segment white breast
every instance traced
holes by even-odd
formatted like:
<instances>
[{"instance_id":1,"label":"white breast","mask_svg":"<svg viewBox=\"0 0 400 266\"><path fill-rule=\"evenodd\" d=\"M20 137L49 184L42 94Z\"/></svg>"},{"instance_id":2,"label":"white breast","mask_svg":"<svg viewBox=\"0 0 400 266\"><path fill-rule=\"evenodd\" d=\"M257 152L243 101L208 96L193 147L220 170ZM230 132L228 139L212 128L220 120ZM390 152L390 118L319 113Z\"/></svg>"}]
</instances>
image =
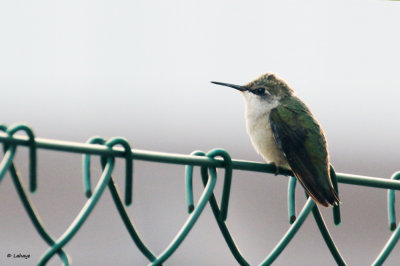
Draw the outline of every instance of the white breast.
<instances>
[{"instance_id":1,"label":"white breast","mask_svg":"<svg viewBox=\"0 0 400 266\"><path fill-rule=\"evenodd\" d=\"M245 93L246 107L246 122L247 130L253 145L257 152L268 162L272 162L279 166L288 168L287 160L282 152L277 145L271 127L269 118L270 112L273 108L277 107L279 103L277 99L273 99L268 102L259 100L258 96L250 93Z\"/></svg>"}]
</instances>

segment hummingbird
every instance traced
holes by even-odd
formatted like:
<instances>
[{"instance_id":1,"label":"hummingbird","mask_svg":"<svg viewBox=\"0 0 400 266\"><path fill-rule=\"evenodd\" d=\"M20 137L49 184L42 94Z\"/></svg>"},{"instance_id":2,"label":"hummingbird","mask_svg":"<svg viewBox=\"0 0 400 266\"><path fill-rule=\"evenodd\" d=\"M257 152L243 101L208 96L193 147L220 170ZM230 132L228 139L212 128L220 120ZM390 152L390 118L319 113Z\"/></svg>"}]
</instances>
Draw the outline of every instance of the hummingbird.
<instances>
[{"instance_id":1,"label":"hummingbird","mask_svg":"<svg viewBox=\"0 0 400 266\"><path fill-rule=\"evenodd\" d=\"M312 197L315 202L326 207L340 204L340 200L333 186L330 174L329 156L326 138L322 128L307 106L295 95L293 90L285 81L274 74L268 73L242 86L226 83L212 81L212 83L233 88L241 92L245 101L245 114L247 131L255 149L263 158L266 162L275 164L276 168L281 167L291 170L294 175L301 184L308 195Z\"/></svg>"}]
</instances>

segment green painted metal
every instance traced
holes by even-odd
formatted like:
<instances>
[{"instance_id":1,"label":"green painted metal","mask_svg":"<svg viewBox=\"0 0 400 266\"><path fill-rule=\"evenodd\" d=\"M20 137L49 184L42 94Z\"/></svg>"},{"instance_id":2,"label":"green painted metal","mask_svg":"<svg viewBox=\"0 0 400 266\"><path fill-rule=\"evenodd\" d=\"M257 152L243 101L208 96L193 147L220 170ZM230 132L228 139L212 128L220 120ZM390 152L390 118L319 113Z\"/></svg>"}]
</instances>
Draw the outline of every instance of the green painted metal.
<instances>
[{"instance_id":1,"label":"green painted metal","mask_svg":"<svg viewBox=\"0 0 400 266\"><path fill-rule=\"evenodd\" d=\"M37 169L36 171L37 165L37 159L36 152L35 139L34 134L30 127L24 124L18 124L8 127L4 125L0 125L0 131L1 131L5 132L6 136L10 137L12 138L15 133L19 131L22 131L26 133L28 137L27 144L30 148L30 160L29 158L30 166L30 190L32 193L35 192L37 185L36 181ZM14 149L15 145L12 145L12 149ZM0 172L0 182L1 180L1 174Z\"/></svg>"},{"instance_id":2,"label":"green painted metal","mask_svg":"<svg viewBox=\"0 0 400 266\"><path fill-rule=\"evenodd\" d=\"M337 205L333 207L333 213L334 223L335 225L339 225L341 222L340 205ZM336 173L333 166L331 164L330 167L330 173L332 180L334 189L336 190L337 195L339 195L338 184Z\"/></svg>"},{"instance_id":3,"label":"green painted metal","mask_svg":"<svg viewBox=\"0 0 400 266\"><path fill-rule=\"evenodd\" d=\"M284 236L277 245L271 252L268 256L260 265L269 265L273 263L273 262L280 254L289 243L300 228L303 223L306 219L308 215L315 205L315 202L310 198L309 198L306 203L301 212L298 218L295 220L290 228Z\"/></svg>"},{"instance_id":4,"label":"green painted metal","mask_svg":"<svg viewBox=\"0 0 400 266\"><path fill-rule=\"evenodd\" d=\"M35 228L39 234L49 246L55 245L55 241L53 239L45 229L39 218L38 213L34 209L32 204L29 199L25 190L22 185L21 179L19 177L16 169L13 163L10 166L9 170L11 174L12 180L19 196L24 207ZM68 256L61 248L56 251L62 261L66 266L70 265Z\"/></svg>"},{"instance_id":5,"label":"green painted metal","mask_svg":"<svg viewBox=\"0 0 400 266\"><path fill-rule=\"evenodd\" d=\"M393 189L389 189L391 190L388 190L388 213L389 225L389 229L392 231L396 229L396 223L395 204L395 192ZM399 180L400 178L400 172L397 172L392 175L391 180Z\"/></svg>"},{"instance_id":6,"label":"green painted metal","mask_svg":"<svg viewBox=\"0 0 400 266\"><path fill-rule=\"evenodd\" d=\"M0 183L5 174L8 170L12 162L15 155L16 150L15 146L10 146L6 151L2 161L0 165Z\"/></svg>"},{"instance_id":7,"label":"green painted metal","mask_svg":"<svg viewBox=\"0 0 400 266\"><path fill-rule=\"evenodd\" d=\"M154 162L174 164L212 167L225 168L223 159L213 159L206 157L202 157L172 153L158 152L135 149L132 152L132 159ZM105 147L91 144L36 138L35 140L37 149L42 149L93 155L106 155L118 158L124 157L124 150L119 148L108 149ZM338 183L389 189L400 190L400 182L384 178L340 173L336 173ZM276 170L275 165L249 161L239 160L232 160L232 170L238 170L271 173L275 174ZM29 141L27 137L21 136L9 137L11 136L0 136L0 142L22 146L29 146ZM292 172L285 169L279 169L280 175L290 176Z\"/></svg>"},{"instance_id":8,"label":"green painted metal","mask_svg":"<svg viewBox=\"0 0 400 266\"><path fill-rule=\"evenodd\" d=\"M0 166L0 172L2 172L8 169L17 192L24 207L35 228L39 234L43 239L49 246L54 246L55 242L52 237L48 234L40 220L38 214L33 207L22 184L21 180L13 162L8 158L7 159L7 153L12 153L12 155L8 155L10 157L15 155L15 146L10 147L6 144L4 144L4 151L5 155L2 162ZM66 254L62 249L59 249L57 253L60 257L61 261L67 266L70 265L68 256ZM0 131L7 133L7 127L4 125L0 125ZM35 167L30 167L30 171L34 170L36 176L36 164ZM34 157L34 163L36 163L36 151ZM0 181L5 172L2 174L0 173ZM3 162L7 162L8 166L4 165L3 167ZM30 183L32 188L32 180ZM31 193L33 191L31 188ZM32 153L29 154L32 156Z\"/></svg>"},{"instance_id":9,"label":"green painted metal","mask_svg":"<svg viewBox=\"0 0 400 266\"><path fill-rule=\"evenodd\" d=\"M288 199L289 229L268 256L259 265L270 265L278 257L295 235L311 211L323 238L335 261L339 265L346 265L330 234L318 208L310 197L296 219L295 206L295 195L296 179L292 177L291 171L283 169L276 169L275 165L241 160L232 160L228 152L221 149L215 149L207 153L196 151L189 155L176 154L132 149L126 139L119 137L106 140L100 137L93 137L86 143L79 143L36 138L28 125L18 124L8 127L0 124L0 140L3 144L4 155L0 164L0 182L8 170L23 205L36 230L49 246L48 250L43 254L39 261L39 265L45 265L54 255L58 255L64 265L69 265L69 259L63 248L78 232L101 197L106 187L110 190L114 203L127 230L136 246L149 261L151 265L161 265L176 251L194 226L205 207L209 203L216 222L232 254L240 265L250 265L241 253L226 224L233 170L240 170L270 173L275 174L278 170L279 174L289 176L288 193ZM133 160L141 160L162 163L186 165L185 175L185 184L188 210L189 214L185 223L172 241L159 255L155 255L141 238L132 220L125 209L132 203L133 185ZM29 187L31 193L35 191L37 186L37 149L43 149L83 154L83 183L85 194L88 198L86 203L71 224L56 241L47 233L25 190L19 177L15 166L14 157L19 146L25 146L29 148L30 176ZM400 172L395 173L391 179L337 173L331 165L331 175L335 189L338 190L338 183L388 189L388 205L389 227L393 232L388 241L372 265L382 265L400 238L400 226L396 229L395 206L395 190L400 190ZM121 198L112 176L115 158L125 158L125 193L124 202ZM103 172L92 195L90 173L90 155L100 156ZM204 189L196 205L193 198L193 170L194 166L199 166ZM216 168L224 168L225 171L221 201L219 206L213 191L217 180ZM339 225L341 220L339 207L333 207L334 224ZM19 132L24 132L27 136L15 135ZM123 147L114 147L118 145Z\"/></svg>"},{"instance_id":10,"label":"green painted metal","mask_svg":"<svg viewBox=\"0 0 400 266\"><path fill-rule=\"evenodd\" d=\"M190 215L181 229L166 249L159 255L155 261L153 261L151 265L158 265L168 259L172 254L179 246L183 241L193 227L200 215L204 209L212 194L216 183L217 178L216 167L209 167L209 176L207 173L207 179L205 187L203 192L199 200L197 205L194 210ZM206 156L212 157L213 151L212 151Z\"/></svg>"},{"instance_id":11,"label":"green painted metal","mask_svg":"<svg viewBox=\"0 0 400 266\"><path fill-rule=\"evenodd\" d=\"M391 236L389 240L384 247L381 252L373 263L374 266L382 265L387 258L390 254L393 249L397 243L400 237L400 227L397 227L397 228L395 231Z\"/></svg>"},{"instance_id":12,"label":"green painted metal","mask_svg":"<svg viewBox=\"0 0 400 266\"><path fill-rule=\"evenodd\" d=\"M67 244L78 231L84 223L97 203L100 198L110 179L112 171L114 167L114 157L108 157L106 165L104 171L94 192L90 199L86 202L84 206L79 213L67 230L56 240L55 244L50 247L40 259L38 265L41 266L46 264L52 257L57 251Z\"/></svg>"},{"instance_id":13,"label":"green painted metal","mask_svg":"<svg viewBox=\"0 0 400 266\"><path fill-rule=\"evenodd\" d=\"M346 264L339 251L333 241L332 237L331 237L326 225L319 210L315 205L312 210L314 218L321 233L324 239L326 244L332 255L338 265L346 265Z\"/></svg>"},{"instance_id":14,"label":"green painted metal","mask_svg":"<svg viewBox=\"0 0 400 266\"><path fill-rule=\"evenodd\" d=\"M129 206L132 202L133 170L133 163L130 145L126 139L121 137L117 137L109 140L108 144L111 148L116 145L120 145L123 146L125 154L126 164L125 171L126 169L126 175L125 173L126 179L125 204ZM91 192L90 169L90 158L87 153L83 158L83 165L84 163L83 172L85 193L87 197L91 197ZM95 136L90 139L87 143L92 144L96 144L105 145L106 141L101 137Z\"/></svg>"},{"instance_id":15,"label":"green painted metal","mask_svg":"<svg viewBox=\"0 0 400 266\"><path fill-rule=\"evenodd\" d=\"M336 247L324 221L321 215L317 206L313 206L312 211L314 218L321 233L333 257L338 265L347 265ZM296 178L290 176L289 180L288 193L288 203L289 223L291 224L295 223L296 219L295 210L295 194ZM333 208L333 214L335 226L340 224L340 210L338 207L337 209ZM338 191L337 187L336 176L333 168L331 165L331 174L336 191ZM281 241L282 245L291 239L294 235L294 233L289 234L289 230L288 232L287 240L285 237ZM295 227L300 225L291 225ZM276 248L277 251L281 249ZM305 214L301 213L300 216ZM273 252L269 255L272 256ZM297 232L297 230L293 229Z\"/></svg>"},{"instance_id":16,"label":"green painted metal","mask_svg":"<svg viewBox=\"0 0 400 266\"><path fill-rule=\"evenodd\" d=\"M133 220L129 216L125 207L122 201L117 188L114 181L113 177L111 175L108 185L113 200L115 205L126 228L132 239L138 248L147 259L152 262L156 260L156 257L153 253L145 244L137 232ZM86 154L83 157L83 176L85 191L85 195L90 198L91 197L90 174L90 156ZM108 142L104 139L96 136L89 139L87 143L104 145ZM101 162L104 170L105 166L105 157L103 157ZM111 144L115 144L115 141L112 141ZM126 167L126 169L131 169L130 167ZM123 138L121 141L125 141ZM128 173L126 170L126 176ZM118 139L117 137L113 139Z\"/></svg>"},{"instance_id":17,"label":"green painted metal","mask_svg":"<svg viewBox=\"0 0 400 266\"><path fill-rule=\"evenodd\" d=\"M288 205L289 223L291 224L295 221L296 217L295 212L295 190L297 179L293 177L289 177L288 192ZM340 208L340 206L333 206L332 210L333 212L333 218L335 225L339 225L341 221ZM330 165L330 172L333 183L333 185L338 195L339 195L338 187L337 183L337 179L335 171L332 165Z\"/></svg>"},{"instance_id":18,"label":"green painted metal","mask_svg":"<svg viewBox=\"0 0 400 266\"><path fill-rule=\"evenodd\" d=\"M221 209L219 213L219 219L224 222L227 218L229 200L232 178L232 161L230 155L224 150L220 149L216 149L209 152L208 157L214 158L218 156L222 157L225 163L225 173L221 203ZM193 181L192 183L193 166L189 165L186 169L186 176L185 180L186 186L187 198L188 212L190 213L194 210L193 197ZM200 155L205 156L206 154L200 151L196 151L190 154L193 155Z\"/></svg>"},{"instance_id":19,"label":"green painted metal","mask_svg":"<svg viewBox=\"0 0 400 266\"><path fill-rule=\"evenodd\" d=\"M395 203L395 191L391 189L389 190L388 191L388 208L389 230L394 231L391 236L389 240L384 247L374 262L373 265L382 265L389 255L397 243L400 237L400 228L398 225L396 230L396 226ZM396 172L392 175L391 180L399 180L400 178L400 172Z\"/></svg>"},{"instance_id":20,"label":"green painted metal","mask_svg":"<svg viewBox=\"0 0 400 266\"><path fill-rule=\"evenodd\" d=\"M295 191L297 180L295 177L291 176L289 179L288 186L288 209L289 223L291 224L296 220L295 205Z\"/></svg>"}]
</instances>

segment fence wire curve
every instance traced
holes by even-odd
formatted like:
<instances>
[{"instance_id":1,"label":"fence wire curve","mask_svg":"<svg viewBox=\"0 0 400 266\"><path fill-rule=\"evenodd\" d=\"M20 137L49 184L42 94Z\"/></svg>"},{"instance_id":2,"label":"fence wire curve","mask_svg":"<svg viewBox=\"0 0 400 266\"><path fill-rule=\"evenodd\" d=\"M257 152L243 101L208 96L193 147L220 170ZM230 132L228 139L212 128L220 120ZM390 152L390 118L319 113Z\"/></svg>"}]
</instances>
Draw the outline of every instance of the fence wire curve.
<instances>
[{"instance_id":1,"label":"fence wire curve","mask_svg":"<svg viewBox=\"0 0 400 266\"><path fill-rule=\"evenodd\" d=\"M291 172L285 169L276 169L275 165L249 161L233 160L227 151L220 149L215 149L208 152L196 151L188 155L131 149L129 143L126 139L119 137L112 138L108 140L97 136L89 139L87 143L82 143L36 138L31 128L23 123L10 126L0 125L0 140L3 144L4 155L0 164L0 182L8 170L18 195L32 223L40 236L47 243L49 247L38 260L38 265L45 265L53 256L57 255L64 265L70 265L70 259L63 248L77 233L88 217L107 187L110 191L115 205L126 228L136 246L149 261L151 265L162 265L179 247L193 227L207 204L210 204L216 222L233 256L240 265L250 265L240 252L226 224L233 170L241 170L270 173L289 176L288 189L288 215L290 227L275 247L259 265L271 265L293 238L311 212L322 236L335 261L339 265L347 265L334 243L322 216L314 201L309 197L300 212L296 217L294 196L296 181ZM185 176L185 182L188 211L188 217L185 223L170 244L159 254L154 254L141 238L132 220L129 216L126 209L132 202L133 187L133 164L134 160L141 160L162 163L186 165ZM56 239L47 232L30 200L27 192L23 185L13 160L19 146L29 146L29 192L34 193L37 187L37 150L42 149L83 154L83 181L84 193L88 199L80 212L62 235ZM391 179L339 173L331 166L331 174L336 191L339 183L388 189L388 211L389 229L393 232L389 239L372 264L377 265L382 265L399 240L400 236L400 226L396 226L395 203L395 190L400 190L400 171L393 174ZM122 200L112 176L116 158L125 158L125 196ZM90 178L90 155L100 156L103 172L93 192ZM195 166L199 166L204 189L196 205L194 204L192 175ZM225 173L221 201L219 205L213 192L217 178L217 168L225 168ZM340 206L332 208L335 226L340 224ZM24 132L27 136L15 135L20 132ZM118 145L123 147L114 147Z\"/></svg>"}]
</instances>

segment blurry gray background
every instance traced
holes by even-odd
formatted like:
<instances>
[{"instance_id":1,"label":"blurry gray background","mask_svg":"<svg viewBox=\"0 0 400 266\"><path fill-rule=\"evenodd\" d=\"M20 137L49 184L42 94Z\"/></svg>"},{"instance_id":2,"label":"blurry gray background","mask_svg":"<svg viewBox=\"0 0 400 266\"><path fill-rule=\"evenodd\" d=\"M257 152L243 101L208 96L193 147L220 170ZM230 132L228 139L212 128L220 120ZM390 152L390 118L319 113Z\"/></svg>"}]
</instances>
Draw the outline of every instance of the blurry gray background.
<instances>
[{"instance_id":1,"label":"blurry gray background","mask_svg":"<svg viewBox=\"0 0 400 266\"><path fill-rule=\"evenodd\" d=\"M245 129L244 104L238 92L210 84L210 80L243 84L266 72L274 72L285 79L311 108L325 130L329 144L332 163L338 172L389 178L393 172L400 169L400 118L398 110L400 55L400 3L375 0L304 1L61 1L0 1L0 87L2 101L0 111L2 123L25 122L32 126L38 137L83 142L93 135L127 137L134 148L187 154L196 149L207 150L218 147L224 148L236 159L262 161L251 146ZM288 228L286 201L287 177L238 171L234 173L228 221L229 227L242 252L251 264L257 264L268 254ZM135 161L134 203L129 212L144 240L157 255L167 246L186 219L183 166ZM330 210L322 211L335 241L349 265L368 265L374 260L390 235L387 223L386 190L341 184L340 189L342 204L342 225L334 227ZM85 202L81 178L81 156L74 154L39 150L38 190L31 198L51 235L56 238L63 233ZM131 241L111 200L110 193L106 190L99 203L81 230L65 248L72 258L73 265L145 265L149 263ZM34 265L47 247L31 225L7 173L0 186L0 265ZM207 205L194 228L180 247L164 265L236 265ZM311 215L294 239L276 261L275 265L335 265ZM19 148L16 161L27 185L27 148ZM118 160L115 175L121 191L124 185L123 160ZM6 253L21 253L31 254L29 260L7 259ZM400 260L400 249L397 245L386 264L393 265ZM303 189L297 188L297 208L298 212L304 202ZM196 196L200 194L202 187L197 174L195 184ZM94 176L100 176L100 165L94 164ZM59 257L54 257L49 265L60 265ZM218 198L221 193L221 178L215 191Z\"/></svg>"}]
</instances>

